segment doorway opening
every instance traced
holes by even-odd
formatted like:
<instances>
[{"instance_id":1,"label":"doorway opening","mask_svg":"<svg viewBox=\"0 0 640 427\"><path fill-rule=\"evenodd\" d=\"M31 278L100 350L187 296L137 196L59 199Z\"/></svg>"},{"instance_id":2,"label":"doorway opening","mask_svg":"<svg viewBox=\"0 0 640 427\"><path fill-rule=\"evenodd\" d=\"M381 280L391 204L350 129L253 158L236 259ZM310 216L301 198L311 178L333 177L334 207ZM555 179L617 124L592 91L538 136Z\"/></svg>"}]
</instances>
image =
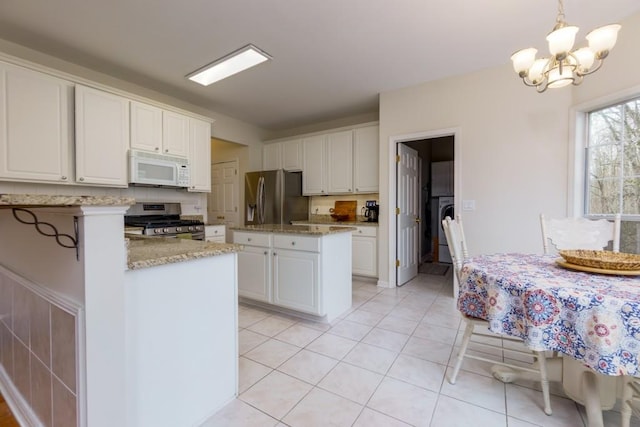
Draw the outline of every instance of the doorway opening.
<instances>
[{"instance_id":1,"label":"doorway opening","mask_svg":"<svg viewBox=\"0 0 640 427\"><path fill-rule=\"evenodd\" d=\"M242 223L240 208L243 197L243 188L238 184L249 166L249 147L241 144L212 137L211 142L211 173L212 189L207 198L207 224L224 224L227 230L225 235L230 236L229 228Z\"/></svg>"},{"instance_id":2,"label":"doorway opening","mask_svg":"<svg viewBox=\"0 0 640 427\"><path fill-rule=\"evenodd\" d=\"M390 200L394 200L399 210L395 216L395 251L396 257L395 280L396 286L401 286L420 273L444 275L452 263L440 221L447 215L453 217L454 213L455 187L454 182L455 160L455 131L448 130L440 132L419 134L404 138L400 137L392 141L395 152L395 182L390 188L396 195L390 194Z\"/></svg>"}]
</instances>

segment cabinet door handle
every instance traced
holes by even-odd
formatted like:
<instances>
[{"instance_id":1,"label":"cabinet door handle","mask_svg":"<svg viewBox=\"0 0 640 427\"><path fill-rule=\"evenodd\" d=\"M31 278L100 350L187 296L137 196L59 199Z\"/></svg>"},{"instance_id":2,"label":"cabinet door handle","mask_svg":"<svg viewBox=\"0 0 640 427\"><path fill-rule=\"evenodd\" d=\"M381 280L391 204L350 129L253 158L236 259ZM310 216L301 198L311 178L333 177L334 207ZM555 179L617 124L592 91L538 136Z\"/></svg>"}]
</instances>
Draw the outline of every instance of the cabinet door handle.
<instances>
[{"instance_id":1,"label":"cabinet door handle","mask_svg":"<svg viewBox=\"0 0 640 427\"><path fill-rule=\"evenodd\" d=\"M358 230L358 233L362 233L362 230Z\"/></svg>"},{"instance_id":2,"label":"cabinet door handle","mask_svg":"<svg viewBox=\"0 0 640 427\"><path fill-rule=\"evenodd\" d=\"M268 255L268 251L264 251L264 255Z\"/></svg>"},{"instance_id":3,"label":"cabinet door handle","mask_svg":"<svg viewBox=\"0 0 640 427\"><path fill-rule=\"evenodd\" d=\"M252 238L247 238L247 241L250 242L252 241Z\"/></svg>"},{"instance_id":4,"label":"cabinet door handle","mask_svg":"<svg viewBox=\"0 0 640 427\"><path fill-rule=\"evenodd\" d=\"M351 192L352 191L349 187L348 191Z\"/></svg>"},{"instance_id":5,"label":"cabinet door handle","mask_svg":"<svg viewBox=\"0 0 640 427\"><path fill-rule=\"evenodd\" d=\"M292 241L291 244L293 246L295 246L296 242L294 241Z\"/></svg>"},{"instance_id":6,"label":"cabinet door handle","mask_svg":"<svg viewBox=\"0 0 640 427\"><path fill-rule=\"evenodd\" d=\"M167 149L165 149L164 152L167 153L170 151Z\"/></svg>"},{"instance_id":7,"label":"cabinet door handle","mask_svg":"<svg viewBox=\"0 0 640 427\"><path fill-rule=\"evenodd\" d=\"M277 256L277 253L275 252L273 253L274 257Z\"/></svg>"},{"instance_id":8,"label":"cabinet door handle","mask_svg":"<svg viewBox=\"0 0 640 427\"><path fill-rule=\"evenodd\" d=\"M64 182L65 180L66 182L67 178L66 176L62 176L61 178Z\"/></svg>"},{"instance_id":9,"label":"cabinet door handle","mask_svg":"<svg viewBox=\"0 0 640 427\"><path fill-rule=\"evenodd\" d=\"M81 177L80 176L79 181L84 181L84 179L85 178Z\"/></svg>"},{"instance_id":10,"label":"cabinet door handle","mask_svg":"<svg viewBox=\"0 0 640 427\"><path fill-rule=\"evenodd\" d=\"M155 151L159 151L159 147L155 147Z\"/></svg>"},{"instance_id":11,"label":"cabinet door handle","mask_svg":"<svg viewBox=\"0 0 640 427\"><path fill-rule=\"evenodd\" d=\"M356 188L355 191L359 191L359 188Z\"/></svg>"}]
</instances>

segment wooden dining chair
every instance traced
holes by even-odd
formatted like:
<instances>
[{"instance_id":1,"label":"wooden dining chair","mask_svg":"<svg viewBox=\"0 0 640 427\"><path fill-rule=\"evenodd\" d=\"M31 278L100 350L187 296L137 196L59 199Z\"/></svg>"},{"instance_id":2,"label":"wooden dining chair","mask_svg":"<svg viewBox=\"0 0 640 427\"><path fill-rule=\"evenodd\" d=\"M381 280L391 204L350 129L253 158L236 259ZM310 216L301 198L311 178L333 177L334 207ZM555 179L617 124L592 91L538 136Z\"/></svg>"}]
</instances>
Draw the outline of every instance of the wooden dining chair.
<instances>
[{"instance_id":1,"label":"wooden dining chair","mask_svg":"<svg viewBox=\"0 0 640 427\"><path fill-rule=\"evenodd\" d=\"M592 220L582 217L550 218L546 218L544 214L540 214L540 220L543 243L543 250L545 254L549 254L551 249L550 244L557 250L581 249L602 250L608 246L611 241L613 252L619 252L620 238L620 225L621 219L620 214L615 215L613 222L606 219Z\"/></svg>"},{"instance_id":2,"label":"wooden dining chair","mask_svg":"<svg viewBox=\"0 0 640 427\"><path fill-rule=\"evenodd\" d=\"M529 357L533 356L534 364L527 366L514 365L503 361L473 354L468 354L467 350L473 336L483 338L495 339L497 335L492 335L488 333L476 332L476 327L482 331L488 331L489 325L487 320L468 316L461 313L465 324L465 329L461 345L453 371L449 379L450 384L455 384L459 372L465 358L478 360L509 368L516 372L523 371L539 375L542 389L544 404L544 412L548 415L552 414L549 391L549 385L547 373L546 360L544 352L532 351L525 351L509 348L510 351ZM468 251L461 216L457 215L455 221L447 216L442 222L452 261L454 272L459 283L461 283L461 273L464 261L468 258ZM503 345L490 344L490 340L483 342L476 342L484 347L498 349L502 355ZM496 370L492 370L495 377L504 382L509 382L514 379L499 375ZM501 336L502 341L509 341L523 343L520 339Z\"/></svg>"},{"instance_id":3,"label":"wooden dining chair","mask_svg":"<svg viewBox=\"0 0 640 427\"><path fill-rule=\"evenodd\" d=\"M632 415L640 418L640 378L626 376L623 378L622 395L621 420L621 427L630 427L630 419Z\"/></svg>"}]
</instances>

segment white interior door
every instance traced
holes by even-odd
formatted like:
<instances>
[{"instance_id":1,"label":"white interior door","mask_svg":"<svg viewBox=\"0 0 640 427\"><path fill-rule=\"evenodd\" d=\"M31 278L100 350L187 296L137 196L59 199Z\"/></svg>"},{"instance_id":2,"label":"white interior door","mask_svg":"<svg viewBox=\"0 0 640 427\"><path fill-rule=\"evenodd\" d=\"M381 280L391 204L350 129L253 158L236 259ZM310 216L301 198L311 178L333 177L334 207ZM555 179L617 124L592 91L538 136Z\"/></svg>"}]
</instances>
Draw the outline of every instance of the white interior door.
<instances>
[{"instance_id":1,"label":"white interior door","mask_svg":"<svg viewBox=\"0 0 640 427\"><path fill-rule=\"evenodd\" d=\"M399 160L397 164L397 246L396 251L398 260L396 269L397 285L402 285L416 276L418 271L419 248L418 243L420 214L419 207L419 159L417 151L401 143L397 145Z\"/></svg>"},{"instance_id":2,"label":"white interior door","mask_svg":"<svg viewBox=\"0 0 640 427\"><path fill-rule=\"evenodd\" d=\"M239 224L239 207L238 203L239 197L239 185L238 160L224 162L213 164L211 169L212 189L210 194L208 206L209 206L208 217L210 222L221 222L230 227Z\"/></svg>"}]
</instances>

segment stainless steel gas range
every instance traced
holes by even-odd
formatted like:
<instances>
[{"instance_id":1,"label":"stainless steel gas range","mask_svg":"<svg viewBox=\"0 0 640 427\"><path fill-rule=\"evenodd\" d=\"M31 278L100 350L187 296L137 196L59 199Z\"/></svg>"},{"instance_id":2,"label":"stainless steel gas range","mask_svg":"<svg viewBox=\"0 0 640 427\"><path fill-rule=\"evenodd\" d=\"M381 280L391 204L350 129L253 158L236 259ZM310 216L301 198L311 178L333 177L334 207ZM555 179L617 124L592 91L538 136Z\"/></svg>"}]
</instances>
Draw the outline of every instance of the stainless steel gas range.
<instances>
[{"instance_id":1,"label":"stainless steel gas range","mask_svg":"<svg viewBox=\"0 0 640 427\"><path fill-rule=\"evenodd\" d=\"M196 240L204 240L205 236L205 231L204 222L197 220L180 219L181 211L180 203L149 202L135 203L127 212L124 218L125 226L143 228L142 234L148 236L190 238Z\"/></svg>"}]
</instances>

